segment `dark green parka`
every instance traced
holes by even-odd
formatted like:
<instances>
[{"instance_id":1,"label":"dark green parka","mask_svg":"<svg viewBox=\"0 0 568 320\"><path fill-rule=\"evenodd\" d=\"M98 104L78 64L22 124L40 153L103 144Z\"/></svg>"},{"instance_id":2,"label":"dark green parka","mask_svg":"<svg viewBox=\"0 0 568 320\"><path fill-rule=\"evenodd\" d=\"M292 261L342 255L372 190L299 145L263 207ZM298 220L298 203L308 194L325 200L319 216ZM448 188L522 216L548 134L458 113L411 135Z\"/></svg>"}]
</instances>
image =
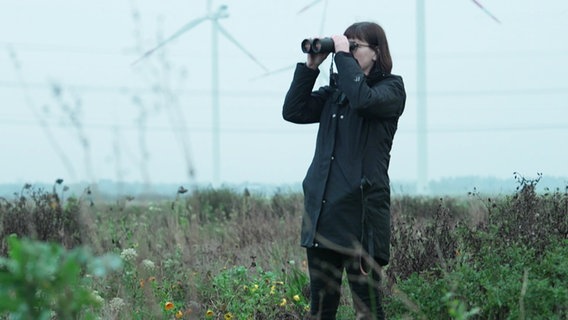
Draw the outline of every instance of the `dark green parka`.
<instances>
[{"instance_id":1,"label":"dark green parka","mask_svg":"<svg viewBox=\"0 0 568 320\"><path fill-rule=\"evenodd\" d=\"M337 72L337 86L323 86L312 92L319 70L312 70L302 63L297 64L292 82L283 104L283 116L285 120L299 124L319 123L315 153L303 183L305 210L302 224L301 245L305 247L319 247L335 249L356 249L361 245L381 265L388 264L390 253L390 185L388 173L391 148L399 117L403 113L406 97L403 81L400 76L382 73L375 68L367 77L350 53L341 52L334 55Z\"/></svg>"}]
</instances>

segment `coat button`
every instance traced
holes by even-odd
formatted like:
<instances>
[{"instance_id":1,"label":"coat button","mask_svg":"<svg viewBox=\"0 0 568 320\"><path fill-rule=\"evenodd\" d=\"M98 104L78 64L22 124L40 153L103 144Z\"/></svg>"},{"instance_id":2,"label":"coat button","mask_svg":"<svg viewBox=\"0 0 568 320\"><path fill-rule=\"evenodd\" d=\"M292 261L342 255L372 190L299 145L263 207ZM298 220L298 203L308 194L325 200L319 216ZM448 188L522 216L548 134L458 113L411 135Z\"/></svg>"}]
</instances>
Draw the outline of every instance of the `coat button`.
<instances>
[{"instance_id":1,"label":"coat button","mask_svg":"<svg viewBox=\"0 0 568 320\"><path fill-rule=\"evenodd\" d=\"M345 117L342 115L341 114L340 119L343 119Z\"/></svg>"},{"instance_id":2,"label":"coat button","mask_svg":"<svg viewBox=\"0 0 568 320\"><path fill-rule=\"evenodd\" d=\"M315 242L314 243L314 247L317 247L315 248L319 247L319 243Z\"/></svg>"},{"instance_id":3,"label":"coat button","mask_svg":"<svg viewBox=\"0 0 568 320\"><path fill-rule=\"evenodd\" d=\"M331 156L331 157L332 162L335 158L334 156Z\"/></svg>"},{"instance_id":4,"label":"coat button","mask_svg":"<svg viewBox=\"0 0 568 320\"><path fill-rule=\"evenodd\" d=\"M325 198L323 201L322 199L322 204L325 204L326 202Z\"/></svg>"},{"instance_id":5,"label":"coat button","mask_svg":"<svg viewBox=\"0 0 568 320\"><path fill-rule=\"evenodd\" d=\"M332 118L335 118L336 116L336 114L332 114Z\"/></svg>"}]
</instances>

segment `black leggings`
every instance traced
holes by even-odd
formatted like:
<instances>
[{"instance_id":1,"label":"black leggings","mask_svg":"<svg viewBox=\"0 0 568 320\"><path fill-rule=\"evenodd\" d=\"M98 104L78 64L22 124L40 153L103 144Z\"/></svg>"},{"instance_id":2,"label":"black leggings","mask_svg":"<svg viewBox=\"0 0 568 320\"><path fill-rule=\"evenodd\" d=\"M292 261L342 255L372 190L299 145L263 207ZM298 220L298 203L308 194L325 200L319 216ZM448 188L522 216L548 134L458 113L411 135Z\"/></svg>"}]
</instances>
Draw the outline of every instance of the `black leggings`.
<instances>
[{"instance_id":1,"label":"black leggings","mask_svg":"<svg viewBox=\"0 0 568 320\"><path fill-rule=\"evenodd\" d=\"M374 270L367 275L362 274L360 267L360 262L359 258L343 254L329 249L311 248L307 248L307 256L310 280L311 302L311 319L332 320L336 319L336 315L340 300L340 290L343 272L345 270L353 298L353 303L359 319L376 319L381 320L385 318L381 303L379 284L380 277L378 273Z\"/></svg>"}]
</instances>

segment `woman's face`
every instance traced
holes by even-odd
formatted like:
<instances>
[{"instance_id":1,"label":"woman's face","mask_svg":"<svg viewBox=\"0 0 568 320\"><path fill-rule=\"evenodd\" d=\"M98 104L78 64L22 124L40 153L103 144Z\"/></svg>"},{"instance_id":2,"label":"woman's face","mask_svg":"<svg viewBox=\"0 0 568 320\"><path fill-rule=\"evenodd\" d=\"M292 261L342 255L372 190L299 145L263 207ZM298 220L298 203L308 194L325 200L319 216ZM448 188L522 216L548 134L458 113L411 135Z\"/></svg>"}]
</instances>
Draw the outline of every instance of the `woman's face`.
<instances>
[{"instance_id":1,"label":"woman's face","mask_svg":"<svg viewBox=\"0 0 568 320\"><path fill-rule=\"evenodd\" d=\"M376 62L377 54L373 47L369 46L368 42L358 39L348 39L351 43L351 52L361 68L365 75L369 74Z\"/></svg>"}]
</instances>

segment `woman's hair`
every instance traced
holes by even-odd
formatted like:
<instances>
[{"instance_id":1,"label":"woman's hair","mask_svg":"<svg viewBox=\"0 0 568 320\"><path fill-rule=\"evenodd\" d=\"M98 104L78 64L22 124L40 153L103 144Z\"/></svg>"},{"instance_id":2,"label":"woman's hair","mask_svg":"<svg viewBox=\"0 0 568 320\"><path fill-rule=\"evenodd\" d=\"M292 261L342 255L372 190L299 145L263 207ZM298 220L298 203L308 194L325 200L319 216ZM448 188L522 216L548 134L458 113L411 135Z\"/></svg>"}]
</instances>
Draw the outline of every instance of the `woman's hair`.
<instances>
[{"instance_id":1,"label":"woman's hair","mask_svg":"<svg viewBox=\"0 0 568 320\"><path fill-rule=\"evenodd\" d=\"M377 53L378 58L375 66L379 68L384 73L390 74L392 69L392 61L384 29L379 25L373 22L357 22L348 27L343 34L349 39L359 39L368 43Z\"/></svg>"}]
</instances>

